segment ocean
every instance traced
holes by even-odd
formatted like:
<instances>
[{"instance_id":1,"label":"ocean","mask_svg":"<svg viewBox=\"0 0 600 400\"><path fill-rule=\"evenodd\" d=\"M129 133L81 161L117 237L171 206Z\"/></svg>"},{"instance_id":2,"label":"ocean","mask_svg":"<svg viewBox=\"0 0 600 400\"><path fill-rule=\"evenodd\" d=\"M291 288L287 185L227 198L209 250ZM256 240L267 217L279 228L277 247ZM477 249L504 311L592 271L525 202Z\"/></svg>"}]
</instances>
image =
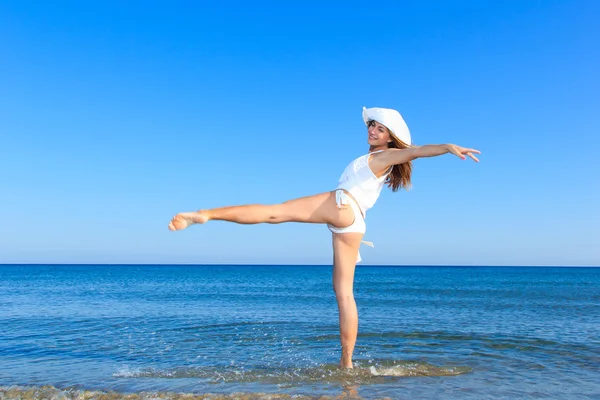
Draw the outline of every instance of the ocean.
<instances>
[{"instance_id":1,"label":"ocean","mask_svg":"<svg viewBox=\"0 0 600 400\"><path fill-rule=\"evenodd\" d=\"M359 313L359 332L354 355L354 370L339 370L340 345L337 306L332 288L331 266L249 265L0 265L0 398L69 398L75 393L117 394L170 398L194 395L198 398L397 399L600 399L600 268L518 267L445 267L367 266L357 265L354 290Z\"/></svg>"}]
</instances>

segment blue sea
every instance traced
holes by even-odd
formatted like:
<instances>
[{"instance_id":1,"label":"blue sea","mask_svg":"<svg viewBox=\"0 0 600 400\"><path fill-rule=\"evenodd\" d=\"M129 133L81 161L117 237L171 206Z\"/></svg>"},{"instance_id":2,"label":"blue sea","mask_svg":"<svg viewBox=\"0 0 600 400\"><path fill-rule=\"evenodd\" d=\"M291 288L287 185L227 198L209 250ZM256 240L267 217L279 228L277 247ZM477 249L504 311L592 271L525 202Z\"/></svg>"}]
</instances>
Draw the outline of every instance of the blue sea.
<instances>
[{"instance_id":1,"label":"blue sea","mask_svg":"<svg viewBox=\"0 0 600 400\"><path fill-rule=\"evenodd\" d=\"M49 385L64 393L75 390L127 393L155 393L168 397L177 394L236 394L233 398L267 398L277 395L294 398L417 399L600 399L600 268L498 267L379 267L358 265L355 276L355 296L359 312L359 333L354 356L355 370L339 370L340 345L337 306L332 288L331 266L183 265L0 265L0 393L34 387L43 399L43 386Z\"/></svg>"}]
</instances>

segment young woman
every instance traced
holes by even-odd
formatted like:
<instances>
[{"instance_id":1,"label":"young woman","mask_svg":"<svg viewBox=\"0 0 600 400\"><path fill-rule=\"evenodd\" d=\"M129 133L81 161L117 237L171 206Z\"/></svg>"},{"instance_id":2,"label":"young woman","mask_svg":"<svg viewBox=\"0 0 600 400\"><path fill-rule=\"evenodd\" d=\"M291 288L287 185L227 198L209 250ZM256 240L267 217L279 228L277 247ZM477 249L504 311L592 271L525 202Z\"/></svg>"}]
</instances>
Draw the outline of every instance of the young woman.
<instances>
[{"instance_id":1,"label":"young woman","mask_svg":"<svg viewBox=\"0 0 600 400\"><path fill-rule=\"evenodd\" d=\"M333 286L338 306L342 350L340 368L352 368L352 358L358 330L358 315L353 293L353 282L356 263L360 261L359 249L360 243L373 244L362 241L366 229L365 218L366 211L374 205L384 185L395 191L401 188L408 189L411 182L412 160L419 158L438 156L449 152L464 160L467 156L475 161L479 161L475 155L480 151L451 144L411 146L411 136L408 128L398 111L384 108L363 108L363 120L367 126L369 149L368 153L357 158L347 166L334 190L273 205L262 205L258 204L234 206L180 213L169 222L169 229L173 231L184 229L192 224L202 224L214 219L242 224L297 222L326 224L332 233L333 253Z\"/></svg>"}]
</instances>

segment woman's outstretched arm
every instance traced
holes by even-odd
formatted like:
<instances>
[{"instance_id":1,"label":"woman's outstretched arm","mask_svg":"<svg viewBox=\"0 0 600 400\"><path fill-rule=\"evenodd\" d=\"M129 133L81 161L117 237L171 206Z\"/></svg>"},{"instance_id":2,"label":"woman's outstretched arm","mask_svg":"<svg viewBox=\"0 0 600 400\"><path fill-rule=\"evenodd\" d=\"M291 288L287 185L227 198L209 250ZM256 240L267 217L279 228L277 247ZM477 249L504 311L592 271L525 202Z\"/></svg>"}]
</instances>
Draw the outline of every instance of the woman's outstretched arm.
<instances>
[{"instance_id":1,"label":"woman's outstretched arm","mask_svg":"<svg viewBox=\"0 0 600 400\"><path fill-rule=\"evenodd\" d=\"M480 151L472 148L466 148L452 144L441 144L439 145L431 145L415 146L405 149L388 149L378 154L376 154L372 161L372 168L384 170L391 166L405 163L418 158L432 157L450 153L455 155L462 159L466 159L466 155L478 163L479 159L473 154L480 154Z\"/></svg>"},{"instance_id":2,"label":"woman's outstretched arm","mask_svg":"<svg viewBox=\"0 0 600 400\"><path fill-rule=\"evenodd\" d=\"M462 159L466 159L465 155L466 155L473 159L476 162L480 161L472 153L480 154L480 151L470 148L466 148L452 144L442 144L440 145L431 145L417 146L413 148L414 152L415 158L429 157L441 155L447 153L451 153L457 156Z\"/></svg>"}]
</instances>

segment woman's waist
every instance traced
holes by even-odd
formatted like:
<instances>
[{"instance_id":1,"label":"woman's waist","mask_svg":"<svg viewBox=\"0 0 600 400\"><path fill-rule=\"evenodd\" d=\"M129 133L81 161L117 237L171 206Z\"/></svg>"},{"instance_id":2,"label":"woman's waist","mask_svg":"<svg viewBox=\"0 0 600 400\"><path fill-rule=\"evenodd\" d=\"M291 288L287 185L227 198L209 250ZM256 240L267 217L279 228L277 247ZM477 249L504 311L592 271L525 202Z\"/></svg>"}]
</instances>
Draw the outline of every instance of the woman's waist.
<instances>
[{"instance_id":1,"label":"woman's waist","mask_svg":"<svg viewBox=\"0 0 600 400\"><path fill-rule=\"evenodd\" d=\"M380 191L372 190L366 190L358 186L351 185L337 184L336 190L342 189L352 196L353 200L358 204L364 214L368 209L372 207L379 196Z\"/></svg>"}]
</instances>

